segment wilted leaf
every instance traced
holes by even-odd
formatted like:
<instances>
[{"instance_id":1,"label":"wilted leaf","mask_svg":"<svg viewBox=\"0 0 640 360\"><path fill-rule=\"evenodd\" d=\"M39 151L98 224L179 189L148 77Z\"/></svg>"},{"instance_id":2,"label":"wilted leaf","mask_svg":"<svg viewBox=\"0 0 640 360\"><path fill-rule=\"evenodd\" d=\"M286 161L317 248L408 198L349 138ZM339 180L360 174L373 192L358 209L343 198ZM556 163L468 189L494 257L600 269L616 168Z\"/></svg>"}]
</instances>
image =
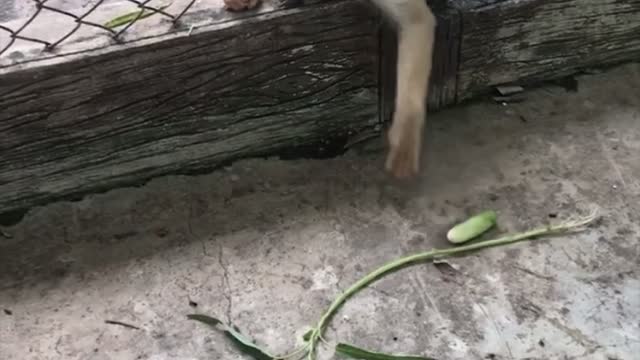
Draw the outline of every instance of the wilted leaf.
<instances>
[{"instance_id":1,"label":"wilted leaf","mask_svg":"<svg viewBox=\"0 0 640 360\"><path fill-rule=\"evenodd\" d=\"M104 24L104 26L111 29L117 27L127 24L133 21L137 18L139 14L141 14L138 20L148 17L156 13L156 12L150 10L146 11L143 9L139 9L141 10L134 11L114 18ZM158 8L158 10L163 10L167 8L170 4Z\"/></svg>"},{"instance_id":2,"label":"wilted leaf","mask_svg":"<svg viewBox=\"0 0 640 360\"><path fill-rule=\"evenodd\" d=\"M215 327L224 323L221 321L217 319L206 315L198 314L190 314L186 317L191 320L195 320L203 323L210 326Z\"/></svg>"},{"instance_id":3,"label":"wilted leaf","mask_svg":"<svg viewBox=\"0 0 640 360\"><path fill-rule=\"evenodd\" d=\"M438 270L444 275L448 277L453 277L459 273L460 271L459 266L453 264L446 260L434 260L433 263L437 270Z\"/></svg>"},{"instance_id":4,"label":"wilted leaf","mask_svg":"<svg viewBox=\"0 0 640 360\"><path fill-rule=\"evenodd\" d=\"M227 326L217 319L206 315L196 314L187 315L188 319L195 320L203 323L222 331L240 350L258 360L272 360L275 358L255 344L247 337L240 333L240 331L235 327Z\"/></svg>"},{"instance_id":5,"label":"wilted leaf","mask_svg":"<svg viewBox=\"0 0 640 360\"><path fill-rule=\"evenodd\" d=\"M341 343L336 346L336 352L354 359L367 360L434 360L436 359L425 357L411 356L393 355L381 353L377 353L365 350L348 344Z\"/></svg>"},{"instance_id":6,"label":"wilted leaf","mask_svg":"<svg viewBox=\"0 0 640 360\"><path fill-rule=\"evenodd\" d=\"M255 344L249 339L243 335L236 329L231 328L227 327L225 334L244 352L251 356L257 360L273 360L274 357L270 355L264 350L259 347Z\"/></svg>"}]
</instances>

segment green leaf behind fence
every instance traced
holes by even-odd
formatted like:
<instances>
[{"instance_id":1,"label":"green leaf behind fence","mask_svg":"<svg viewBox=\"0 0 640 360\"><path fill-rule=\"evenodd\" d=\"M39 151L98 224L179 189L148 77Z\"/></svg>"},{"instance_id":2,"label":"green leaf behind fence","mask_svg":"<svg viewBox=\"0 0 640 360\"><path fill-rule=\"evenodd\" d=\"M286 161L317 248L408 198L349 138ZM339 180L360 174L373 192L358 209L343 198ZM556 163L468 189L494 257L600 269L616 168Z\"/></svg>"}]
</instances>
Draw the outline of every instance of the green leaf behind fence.
<instances>
[{"instance_id":1,"label":"green leaf behind fence","mask_svg":"<svg viewBox=\"0 0 640 360\"><path fill-rule=\"evenodd\" d=\"M112 29L129 23L133 21L137 18L139 20L150 16L157 13L150 10L139 9L141 10L134 11L114 18L103 24L103 26ZM164 10L171 4L158 8L158 10ZM137 17L141 14L139 18Z\"/></svg>"}]
</instances>

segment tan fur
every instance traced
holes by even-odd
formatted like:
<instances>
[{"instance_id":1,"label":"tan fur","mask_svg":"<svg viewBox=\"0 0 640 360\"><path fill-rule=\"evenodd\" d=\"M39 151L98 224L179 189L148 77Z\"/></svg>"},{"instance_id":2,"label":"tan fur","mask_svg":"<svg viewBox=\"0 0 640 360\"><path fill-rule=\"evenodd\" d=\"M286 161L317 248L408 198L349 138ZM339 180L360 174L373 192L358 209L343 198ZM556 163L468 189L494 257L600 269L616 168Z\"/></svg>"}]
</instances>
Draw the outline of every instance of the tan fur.
<instances>
[{"instance_id":1,"label":"tan fur","mask_svg":"<svg viewBox=\"0 0 640 360\"><path fill-rule=\"evenodd\" d=\"M399 39L398 50L395 110L391 127L388 133L388 139L390 147L385 166L388 171L398 178L406 178L414 176L419 172L423 130L426 119L426 100L428 93L428 86L432 64L432 57L436 20L425 0L369 0L381 9L384 14L396 24ZM259 4L260 0L225 0L226 7L231 10L239 10L255 8Z\"/></svg>"},{"instance_id":2,"label":"tan fur","mask_svg":"<svg viewBox=\"0 0 640 360\"><path fill-rule=\"evenodd\" d=\"M432 64L432 57L436 20L425 0L372 0L382 11L394 21L397 27L399 41L398 46L397 73L395 111L388 137L390 149L386 161L386 169L398 178L407 178L415 175L419 172L423 130L426 119L426 99L428 95L428 86Z\"/></svg>"}]
</instances>

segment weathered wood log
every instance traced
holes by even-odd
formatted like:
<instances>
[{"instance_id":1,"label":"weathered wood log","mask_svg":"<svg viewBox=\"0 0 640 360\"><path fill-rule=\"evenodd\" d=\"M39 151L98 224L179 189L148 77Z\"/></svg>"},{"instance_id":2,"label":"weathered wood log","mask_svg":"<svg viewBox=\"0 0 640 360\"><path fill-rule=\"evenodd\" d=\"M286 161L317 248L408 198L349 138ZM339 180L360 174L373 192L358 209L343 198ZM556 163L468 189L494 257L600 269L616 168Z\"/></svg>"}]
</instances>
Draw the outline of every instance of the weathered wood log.
<instances>
[{"instance_id":1,"label":"weathered wood log","mask_svg":"<svg viewBox=\"0 0 640 360\"><path fill-rule=\"evenodd\" d=\"M69 62L60 62L51 66L32 66L0 76L0 213L22 210L55 200L142 182L158 175L208 170L244 157L301 152L320 156L340 150L350 137L369 128L379 126L378 75L379 17L371 8L356 1L338 1L319 5L307 5L293 9L284 9L234 22L221 23L207 31L140 46L128 46L116 51L103 51L94 56L90 53Z\"/></svg>"},{"instance_id":2,"label":"weathered wood log","mask_svg":"<svg viewBox=\"0 0 640 360\"><path fill-rule=\"evenodd\" d=\"M436 110L489 92L497 85L516 82L523 84L530 84L559 78L587 68L612 65L633 60L640 60L640 0L427 0L436 11L438 23L429 100L430 110ZM395 81L395 34L387 26L383 34L382 72L382 92L385 93L383 114L386 120L391 119Z\"/></svg>"},{"instance_id":3,"label":"weathered wood log","mask_svg":"<svg viewBox=\"0 0 640 360\"><path fill-rule=\"evenodd\" d=\"M391 118L395 88L395 33L387 23L381 37L378 31L381 19L374 9L356 0L309 0L296 8L276 7L255 13L213 17L213 24L189 36L183 33L156 36L160 30L150 29L155 37L129 44L73 53L53 54L43 60L33 61L34 52L15 53L9 64L0 60L0 214L23 210L53 201L146 181L160 175L210 170L245 157L297 154L326 157L341 152L352 137L364 132L379 131L381 123ZM584 68L640 59L640 0L429 0L437 15L438 23L429 103L432 110L478 96L502 83L547 81ZM14 60L30 60L15 66Z\"/></svg>"},{"instance_id":4,"label":"weathered wood log","mask_svg":"<svg viewBox=\"0 0 640 360\"><path fill-rule=\"evenodd\" d=\"M457 96L458 100L468 99L486 91L495 85L514 82L525 84L549 80L568 75L589 67L612 65L622 62L640 59L640 0L450 0L450 4L460 13L463 32L460 44Z\"/></svg>"}]
</instances>

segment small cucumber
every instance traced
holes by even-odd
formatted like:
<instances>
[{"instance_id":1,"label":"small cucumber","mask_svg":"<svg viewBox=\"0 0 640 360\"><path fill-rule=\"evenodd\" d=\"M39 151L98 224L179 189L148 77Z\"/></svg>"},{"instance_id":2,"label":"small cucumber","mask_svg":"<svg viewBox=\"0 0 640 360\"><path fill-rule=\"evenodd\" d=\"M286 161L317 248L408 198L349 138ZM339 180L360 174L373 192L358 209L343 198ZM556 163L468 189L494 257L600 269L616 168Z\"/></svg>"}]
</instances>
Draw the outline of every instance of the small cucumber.
<instances>
[{"instance_id":1,"label":"small cucumber","mask_svg":"<svg viewBox=\"0 0 640 360\"><path fill-rule=\"evenodd\" d=\"M451 243L460 244L475 238L488 230L496 224L497 215L495 211L488 210L478 214L461 223L456 225L448 231L447 238Z\"/></svg>"}]
</instances>

